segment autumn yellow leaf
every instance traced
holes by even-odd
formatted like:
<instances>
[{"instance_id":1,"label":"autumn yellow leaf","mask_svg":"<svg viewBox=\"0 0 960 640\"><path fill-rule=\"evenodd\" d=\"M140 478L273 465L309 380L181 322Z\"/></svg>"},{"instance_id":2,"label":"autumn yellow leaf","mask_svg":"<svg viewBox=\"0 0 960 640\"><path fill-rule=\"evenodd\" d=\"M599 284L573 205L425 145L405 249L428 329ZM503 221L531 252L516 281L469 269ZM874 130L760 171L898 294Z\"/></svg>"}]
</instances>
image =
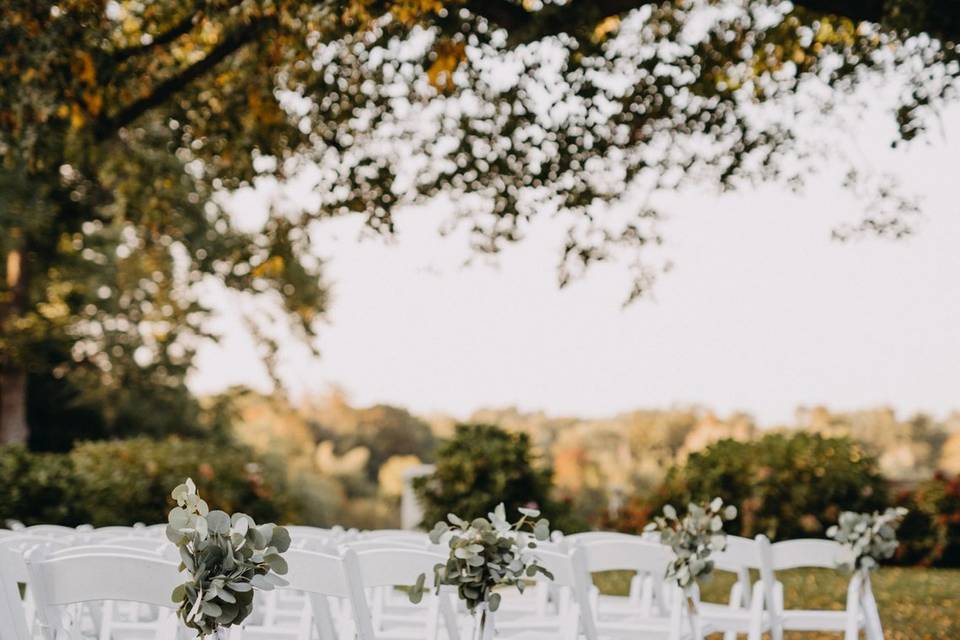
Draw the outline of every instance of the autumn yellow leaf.
<instances>
[{"instance_id":1,"label":"autumn yellow leaf","mask_svg":"<svg viewBox=\"0 0 960 640\"><path fill-rule=\"evenodd\" d=\"M432 86L441 92L449 92L454 88L453 73L459 65L465 58L465 44L461 42L455 42L449 39L444 39L437 43L434 48L435 60L427 70L428 80Z\"/></svg>"},{"instance_id":2,"label":"autumn yellow leaf","mask_svg":"<svg viewBox=\"0 0 960 640\"><path fill-rule=\"evenodd\" d=\"M73 71L80 81L89 86L96 85L96 69L91 55L85 51L78 51L76 54L76 61L73 67Z\"/></svg>"},{"instance_id":3,"label":"autumn yellow leaf","mask_svg":"<svg viewBox=\"0 0 960 640\"><path fill-rule=\"evenodd\" d=\"M596 25L593 31L592 37L595 42L603 42L609 36L616 33L619 29L620 23L620 17L615 15L606 18Z\"/></svg>"},{"instance_id":4,"label":"autumn yellow leaf","mask_svg":"<svg viewBox=\"0 0 960 640\"><path fill-rule=\"evenodd\" d=\"M70 108L70 125L72 129L77 130L82 128L86 119L84 115L83 110L77 103L73 103Z\"/></svg>"},{"instance_id":5,"label":"autumn yellow leaf","mask_svg":"<svg viewBox=\"0 0 960 640\"><path fill-rule=\"evenodd\" d=\"M412 25L418 21L422 16L430 14L439 14L443 9L443 4L438 0L399 0L392 4L390 10L393 17L403 24L408 25Z\"/></svg>"},{"instance_id":6,"label":"autumn yellow leaf","mask_svg":"<svg viewBox=\"0 0 960 640\"><path fill-rule=\"evenodd\" d=\"M91 89L83 92L83 100L87 110L91 115L96 116L99 114L102 109L103 99L101 93L96 90Z\"/></svg>"},{"instance_id":7,"label":"autumn yellow leaf","mask_svg":"<svg viewBox=\"0 0 960 640\"><path fill-rule=\"evenodd\" d=\"M254 268L252 273L255 277L272 278L278 277L282 272L285 266L284 259L280 256L273 256L261 264Z\"/></svg>"}]
</instances>

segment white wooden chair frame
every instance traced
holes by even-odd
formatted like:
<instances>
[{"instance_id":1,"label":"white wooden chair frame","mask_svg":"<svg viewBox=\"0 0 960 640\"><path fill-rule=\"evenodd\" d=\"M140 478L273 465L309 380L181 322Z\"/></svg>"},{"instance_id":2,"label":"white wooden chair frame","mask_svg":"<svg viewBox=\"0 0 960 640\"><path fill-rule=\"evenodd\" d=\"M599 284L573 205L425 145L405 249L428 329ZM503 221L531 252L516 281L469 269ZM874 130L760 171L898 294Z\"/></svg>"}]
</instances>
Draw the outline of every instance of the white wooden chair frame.
<instances>
[{"instance_id":1,"label":"white wooden chair frame","mask_svg":"<svg viewBox=\"0 0 960 640\"><path fill-rule=\"evenodd\" d=\"M765 571L761 575L762 583L774 585L767 608L771 618L771 634L774 640L782 640L784 630L833 632L842 633L845 640L857 640L862 629L865 633L867 640L883 640L883 632L868 572L858 571L851 576L847 589L845 609L841 611L806 609L784 609L783 585L776 580L775 572L799 568L823 568L836 570L837 560L841 557L842 546L835 541L818 539L789 540L771 544L765 540L760 542L767 557Z\"/></svg>"},{"instance_id":2,"label":"white wooden chair frame","mask_svg":"<svg viewBox=\"0 0 960 640\"><path fill-rule=\"evenodd\" d=\"M66 553L54 554L47 547L39 546L28 552L25 558L30 584L36 598L41 633L46 640L59 640L63 638L79 638L79 621L77 613L68 613L69 606L101 601L138 602L156 607L158 617L153 626L156 638L172 638L177 635L179 626L170 596L175 586L183 581L176 563L143 553L120 554L112 550L97 552ZM114 628L100 628L100 638L109 638Z\"/></svg>"}]
</instances>

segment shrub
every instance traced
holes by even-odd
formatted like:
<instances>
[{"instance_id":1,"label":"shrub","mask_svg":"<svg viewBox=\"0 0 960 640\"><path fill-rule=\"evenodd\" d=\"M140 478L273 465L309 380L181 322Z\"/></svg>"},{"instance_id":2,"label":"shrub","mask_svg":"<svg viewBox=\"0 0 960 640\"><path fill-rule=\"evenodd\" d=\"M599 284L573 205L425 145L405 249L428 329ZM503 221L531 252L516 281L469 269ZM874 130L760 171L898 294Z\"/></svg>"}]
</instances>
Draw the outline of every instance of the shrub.
<instances>
[{"instance_id":1,"label":"shrub","mask_svg":"<svg viewBox=\"0 0 960 640\"><path fill-rule=\"evenodd\" d=\"M19 445L0 446L0 527L6 519L19 520L25 524L52 523L74 526L85 522L85 512L80 504L81 496L77 489L72 461L65 454L34 453Z\"/></svg>"},{"instance_id":2,"label":"shrub","mask_svg":"<svg viewBox=\"0 0 960 640\"><path fill-rule=\"evenodd\" d=\"M414 488L424 509L423 525L428 527L441 520L445 520L448 513L457 513L470 520L477 517L484 517L502 502L509 513L516 513L517 508L532 506L539 509L555 529L568 530L574 528L569 521L569 508L551 498L552 469L541 465L532 452L528 435L524 433L508 432L496 426L480 424L457 424L454 437L440 446L437 452L435 473L415 479Z\"/></svg>"},{"instance_id":3,"label":"shrub","mask_svg":"<svg viewBox=\"0 0 960 640\"><path fill-rule=\"evenodd\" d=\"M26 524L43 523L108 525L164 522L169 506L169 487L176 486L187 477L192 477L212 508L246 513L258 521L297 521L301 514L287 491L283 473L266 460L255 456L245 447L201 440L157 439L142 438L82 443L66 454L31 453L19 447L0 448L0 505L3 517L21 520Z\"/></svg>"},{"instance_id":4,"label":"shrub","mask_svg":"<svg viewBox=\"0 0 960 640\"><path fill-rule=\"evenodd\" d=\"M898 498L898 504L911 510L898 532L901 544L896 556L897 561L904 564L919 564L929 566L960 567L960 475L951 477L944 474L938 474L922 483L913 492L905 491Z\"/></svg>"},{"instance_id":5,"label":"shrub","mask_svg":"<svg viewBox=\"0 0 960 640\"><path fill-rule=\"evenodd\" d=\"M878 472L876 460L865 453L859 445L846 438L826 438L817 434L796 433L792 434L769 434L750 442L724 440L690 456L685 465L672 468L650 505L656 512L665 504L681 505L708 500L716 496L738 508L737 518L725 529L732 534L752 536L762 532L772 539L783 539L823 536L827 527L835 523L841 510L870 511L888 506L886 484Z\"/></svg>"}]
</instances>

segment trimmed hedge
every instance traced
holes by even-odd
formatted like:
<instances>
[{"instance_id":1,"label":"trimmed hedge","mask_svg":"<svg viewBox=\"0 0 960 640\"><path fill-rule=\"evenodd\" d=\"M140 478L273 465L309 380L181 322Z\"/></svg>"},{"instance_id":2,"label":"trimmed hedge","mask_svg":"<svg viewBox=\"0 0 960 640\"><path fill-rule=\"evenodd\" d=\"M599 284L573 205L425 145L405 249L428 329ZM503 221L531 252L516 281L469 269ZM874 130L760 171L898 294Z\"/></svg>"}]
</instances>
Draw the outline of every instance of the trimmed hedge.
<instances>
[{"instance_id":1,"label":"trimmed hedge","mask_svg":"<svg viewBox=\"0 0 960 640\"><path fill-rule=\"evenodd\" d=\"M901 544L892 563L897 564L949 567L960 567L960 476L950 477L940 474L910 489L903 489L891 500L889 483L879 474L875 458L865 454L858 444L846 438L826 438L816 434L797 433L789 435L770 434L751 442L721 441L691 456L685 465L672 468L656 494L634 496L616 516L597 523L599 528L636 533L667 503L677 506L718 496L739 507L738 518L726 527L729 533L748 536L764 533L773 540L823 536L827 527L835 523L842 510L865 511L881 510L892 504L907 507L910 512L897 533Z\"/></svg>"},{"instance_id":2,"label":"trimmed hedge","mask_svg":"<svg viewBox=\"0 0 960 640\"><path fill-rule=\"evenodd\" d=\"M243 446L212 441L179 439L154 440L142 437L132 439L81 443L68 453L34 453L17 446L0 447L0 518L19 520L25 524L56 523L71 526L87 523L97 526L163 522L170 507L169 492L187 477L192 477L211 508L246 512L258 521L290 522L299 520L301 511L287 490L284 472Z\"/></svg>"},{"instance_id":3,"label":"trimmed hedge","mask_svg":"<svg viewBox=\"0 0 960 640\"><path fill-rule=\"evenodd\" d=\"M659 512L664 504L679 506L719 497L738 508L738 516L725 528L729 533L751 537L762 532L773 540L823 536L827 527L835 523L841 510L872 511L889 505L887 483L879 473L875 459L865 453L859 445L846 438L826 438L816 434L796 433L790 435L770 434L749 442L724 440L690 456L685 465L672 468L658 491L648 499L633 500L617 522L609 523L614 527L626 530L639 530L651 512Z\"/></svg>"}]
</instances>

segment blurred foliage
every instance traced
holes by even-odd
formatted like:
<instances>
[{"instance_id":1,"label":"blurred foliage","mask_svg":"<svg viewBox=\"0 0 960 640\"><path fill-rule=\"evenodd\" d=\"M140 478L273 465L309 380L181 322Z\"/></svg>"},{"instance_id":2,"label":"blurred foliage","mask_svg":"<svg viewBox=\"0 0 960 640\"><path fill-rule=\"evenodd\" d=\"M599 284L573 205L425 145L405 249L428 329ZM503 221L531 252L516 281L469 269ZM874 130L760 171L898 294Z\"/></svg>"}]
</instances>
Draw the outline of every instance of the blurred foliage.
<instances>
[{"instance_id":1,"label":"blurred foliage","mask_svg":"<svg viewBox=\"0 0 960 640\"><path fill-rule=\"evenodd\" d=\"M200 399L193 395L182 381L172 386L154 386L143 372L133 371L121 387L87 388L75 376L59 377L51 370L38 370L30 374L27 395L27 417L31 426L29 446L34 451L67 451L78 441L145 435L156 438L174 435L197 438L228 439L233 418L232 397L228 394Z\"/></svg>"},{"instance_id":2,"label":"blurred foliage","mask_svg":"<svg viewBox=\"0 0 960 640\"><path fill-rule=\"evenodd\" d=\"M73 462L66 454L32 453L21 445L0 446L0 517L17 519L26 524L54 523L74 526L86 522L86 508L81 502Z\"/></svg>"},{"instance_id":3,"label":"blurred foliage","mask_svg":"<svg viewBox=\"0 0 960 640\"><path fill-rule=\"evenodd\" d=\"M915 481L929 478L945 462L943 458L944 446L950 434L950 425L936 421L924 414L917 414L906 420L899 420L891 408L881 408L850 412L831 412L823 407L804 408L797 412L797 428L829 436L845 436L860 442L866 450L877 457L879 466L886 477L900 481Z\"/></svg>"},{"instance_id":4,"label":"blurred foliage","mask_svg":"<svg viewBox=\"0 0 960 640\"><path fill-rule=\"evenodd\" d=\"M432 459L435 446L435 439L429 425L403 409L386 405L367 407L352 407L343 393L336 391L325 397L307 398L296 406L280 394L265 396L237 391L232 395L237 417L232 429L237 439L264 455L284 460L289 483L298 494L304 493L305 519L312 524L331 526L335 524L364 528L399 527L399 498L402 482L399 474L405 469Z\"/></svg>"},{"instance_id":5,"label":"blurred foliage","mask_svg":"<svg viewBox=\"0 0 960 640\"><path fill-rule=\"evenodd\" d=\"M414 488L424 510L423 526L429 527L434 523L446 519L448 513L458 513L468 520L491 513L499 503L503 503L509 514L526 507L539 509L555 530L572 532L583 528L583 524L571 519L568 505L558 501L552 496L552 469L544 465L532 451L527 434L506 431L494 425L474 424L459 424L456 428L453 438L443 443L437 451L436 468L433 474L414 479Z\"/></svg>"},{"instance_id":6,"label":"blurred foliage","mask_svg":"<svg viewBox=\"0 0 960 640\"><path fill-rule=\"evenodd\" d=\"M845 437L860 444L864 452L877 459L878 468L883 478L896 483L915 483L932 477L937 469L960 471L952 444L960 445L960 413L939 421L922 414L899 419L891 408L881 408L848 412L833 412L823 407L800 407L792 423L759 429L749 414L737 413L723 416L701 407L694 406L659 410L636 410L605 418L553 417L540 412L522 413L515 409L479 410L469 417L470 422L488 421L514 431L528 434L537 452L551 460L558 495L570 501L575 515L590 522L614 524L638 531L648 521L651 507L644 498L659 487L671 467L683 465L691 455L725 438L747 443L773 431L788 436L797 432L818 433L827 437ZM448 421L434 417L431 422L437 432L446 432Z\"/></svg>"},{"instance_id":7,"label":"blurred foliage","mask_svg":"<svg viewBox=\"0 0 960 640\"><path fill-rule=\"evenodd\" d=\"M825 438L819 435L800 432L789 435L769 434L750 442L723 440L691 455L684 465L672 468L663 484L651 498L655 510L666 504L683 505L719 497L738 508L737 517L726 526L728 533L750 537L762 533L775 540L808 537L822 537L827 527L835 523L841 511L872 511L887 506L887 482L878 472L876 460L863 451L862 446L846 438Z\"/></svg>"},{"instance_id":8,"label":"blurred foliage","mask_svg":"<svg viewBox=\"0 0 960 640\"><path fill-rule=\"evenodd\" d=\"M561 212L569 230L559 259L558 280L565 285L596 262L626 255L634 276L629 298L643 294L664 265L637 258L661 242L653 196L691 184L733 188L767 179L796 185L841 146L801 140L797 116L806 112L817 129L878 72L895 84L896 141L915 138L952 91L958 72L955 8L938 0L885 4L875 12L850 2L737 0L718 7L714 1L519 3L508 0L408 0L313 2L298 0L8 0L0 13L0 366L12 394L26 371L74 378L81 393L107 394L141 382L169 390L180 386L209 324L208 292L225 289L270 307L242 311L271 367L280 326L309 344L327 301L320 262L309 248L314 223L336 215L360 214L375 232L392 233L396 209L443 194L456 203L452 222L469 228L474 249L492 253L521 238L524 223L536 216ZM870 209L840 235L867 232L896 237L908 234L915 204L890 185L851 169L844 180ZM238 224L225 209L228 192L245 196L247 187L297 176L310 196L272 203L259 223ZM11 415L1 423L4 439L24 439L23 424ZM603 204L644 201L617 214L597 215ZM46 343L64 355L54 366L36 357Z\"/></svg>"},{"instance_id":9,"label":"blurred foliage","mask_svg":"<svg viewBox=\"0 0 960 640\"><path fill-rule=\"evenodd\" d=\"M169 487L178 485L186 477L192 477L212 509L246 512L258 521L295 522L302 518L299 506L291 497L281 465L275 464L242 446L213 442L172 438L159 441L141 437L125 440L81 443L68 453L32 453L19 446L0 447L0 513L28 524L43 523L110 525L164 522L170 506Z\"/></svg>"},{"instance_id":10,"label":"blurred foliage","mask_svg":"<svg viewBox=\"0 0 960 640\"><path fill-rule=\"evenodd\" d=\"M422 461L432 461L436 440L429 424L402 408L380 404L365 408L356 408L349 405L344 395L337 390L320 402L309 406L309 417L314 433L333 442L333 454L341 455L358 448L364 448L368 453L364 469L369 479L375 481L383 464L393 456L413 455Z\"/></svg>"},{"instance_id":11,"label":"blurred foliage","mask_svg":"<svg viewBox=\"0 0 960 640\"><path fill-rule=\"evenodd\" d=\"M949 476L939 473L932 478L919 484L914 490L903 491L898 497L898 503L911 510L898 533L902 543L897 555L897 560L906 564L917 564L937 566L960 567L960 476Z\"/></svg>"}]
</instances>

